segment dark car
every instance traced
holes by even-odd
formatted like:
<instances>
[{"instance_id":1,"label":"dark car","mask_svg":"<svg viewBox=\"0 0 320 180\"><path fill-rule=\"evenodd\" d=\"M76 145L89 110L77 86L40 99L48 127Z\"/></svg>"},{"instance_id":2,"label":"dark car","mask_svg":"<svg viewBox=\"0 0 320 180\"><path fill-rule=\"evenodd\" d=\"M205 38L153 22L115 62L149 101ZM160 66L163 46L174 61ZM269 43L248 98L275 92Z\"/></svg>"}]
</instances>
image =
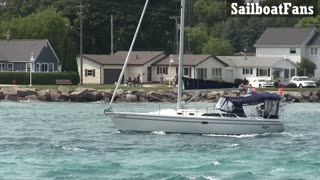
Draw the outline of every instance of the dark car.
<instances>
[{"instance_id":1,"label":"dark car","mask_svg":"<svg viewBox=\"0 0 320 180\"><path fill-rule=\"evenodd\" d=\"M316 87L320 87L320 78L316 77L311 77L310 80L314 81L316 83Z\"/></svg>"},{"instance_id":2,"label":"dark car","mask_svg":"<svg viewBox=\"0 0 320 180\"><path fill-rule=\"evenodd\" d=\"M277 81L279 82L275 82L274 86L276 87L289 88L297 88L297 85L295 83L287 82L281 82Z\"/></svg>"}]
</instances>

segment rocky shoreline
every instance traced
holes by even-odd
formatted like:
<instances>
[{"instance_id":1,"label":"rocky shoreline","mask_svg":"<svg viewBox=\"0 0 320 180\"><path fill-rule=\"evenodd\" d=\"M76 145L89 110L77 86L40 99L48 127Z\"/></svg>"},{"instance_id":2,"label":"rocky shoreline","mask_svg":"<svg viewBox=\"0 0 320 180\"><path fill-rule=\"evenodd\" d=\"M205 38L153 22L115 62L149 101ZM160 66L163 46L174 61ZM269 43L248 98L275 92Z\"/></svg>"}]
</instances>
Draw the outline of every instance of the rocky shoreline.
<instances>
[{"instance_id":1,"label":"rocky shoreline","mask_svg":"<svg viewBox=\"0 0 320 180\"><path fill-rule=\"evenodd\" d=\"M111 98L114 90L99 90L88 88L79 88L72 90L65 86L60 86L56 89L39 90L32 88L8 87L1 88L0 93L0 100L15 101L22 101L29 100L33 101L56 102L90 102L103 101L108 102ZM147 92L142 89L140 90L126 91L119 89L116 94L115 98L115 102L172 102L172 103L176 102L177 96L177 92L175 89L168 91L149 91ZM186 92L184 92L182 97L182 101L189 102L215 102L222 96L238 96L243 95L237 90L229 90L227 91ZM284 92L283 101L299 102L320 102L320 90L316 91L292 92Z\"/></svg>"}]
</instances>

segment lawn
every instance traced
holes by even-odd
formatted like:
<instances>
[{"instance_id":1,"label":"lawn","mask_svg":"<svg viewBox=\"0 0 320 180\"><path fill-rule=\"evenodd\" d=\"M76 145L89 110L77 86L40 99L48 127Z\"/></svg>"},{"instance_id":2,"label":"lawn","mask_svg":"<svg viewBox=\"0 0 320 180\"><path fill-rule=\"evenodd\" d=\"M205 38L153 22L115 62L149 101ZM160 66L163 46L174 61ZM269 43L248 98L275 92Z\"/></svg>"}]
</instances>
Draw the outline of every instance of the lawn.
<instances>
[{"instance_id":1,"label":"lawn","mask_svg":"<svg viewBox=\"0 0 320 180\"><path fill-rule=\"evenodd\" d=\"M122 86L124 85L119 86L119 89L128 90L137 90L144 89L145 91L149 91L168 90L172 88L173 90L173 87L169 88L168 86L163 86L156 84L154 84L150 85L148 84L142 87L136 87ZM111 89L111 90L115 89L115 85L103 85L91 84L89 85L81 85L83 86L77 85L66 85L66 87L68 87L73 90L77 88L83 87L84 88L91 88L99 90L106 90ZM37 90L50 89L56 89L60 86L54 85L34 85L30 88L36 88ZM19 87L24 87L28 88L31 86L27 85L19 85ZM6 86L1 86L4 87Z\"/></svg>"}]
</instances>

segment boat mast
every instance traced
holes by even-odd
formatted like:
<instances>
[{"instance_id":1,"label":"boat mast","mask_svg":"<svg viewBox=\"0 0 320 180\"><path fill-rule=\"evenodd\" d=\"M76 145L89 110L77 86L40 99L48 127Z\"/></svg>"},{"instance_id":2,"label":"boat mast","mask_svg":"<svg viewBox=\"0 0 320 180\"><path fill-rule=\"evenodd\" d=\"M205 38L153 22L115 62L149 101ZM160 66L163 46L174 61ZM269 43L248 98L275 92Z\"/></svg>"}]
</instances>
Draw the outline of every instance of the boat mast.
<instances>
[{"instance_id":1,"label":"boat mast","mask_svg":"<svg viewBox=\"0 0 320 180\"><path fill-rule=\"evenodd\" d=\"M183 80L182 82L183 70L183 66L184 48L184 38L185 14L185 0L181 0L181 9L180 26L180 36L179 53L179 61L178 78L178 92L177 103L177 107L178 109L182 108L181 102L182 94L182 88Z\"/></svg>"},{"instance_id":2,"label":"boat mast","mask_svg":"<svg viewBox=\"0 0 320 180\"><path fill-rule=\"evenodd\" d=\"M140 18L136 31L134 35L134 38L133 39L128 53L124 64L121 72L115 89L112 97L110 101L108 109L110 109L114 99L117 91L120 84L125 70L131 53L137 36L143 19L145 13L149 0L146 0L145 5Z\"/></svg>"}]
</instances>

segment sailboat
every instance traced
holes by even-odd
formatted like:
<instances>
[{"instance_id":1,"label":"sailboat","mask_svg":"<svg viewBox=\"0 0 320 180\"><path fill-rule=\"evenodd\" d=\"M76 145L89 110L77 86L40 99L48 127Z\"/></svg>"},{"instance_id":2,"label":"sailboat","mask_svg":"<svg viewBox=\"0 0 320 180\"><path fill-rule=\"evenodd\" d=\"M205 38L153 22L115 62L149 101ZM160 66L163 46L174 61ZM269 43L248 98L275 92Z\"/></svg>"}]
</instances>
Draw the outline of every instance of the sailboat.
<instances>
[{"instance_id":1,"label":"sailboat","mask_svg":"<svg viewBox=\"0 0 320 180\"><path fill-rule=\"evenodd\" d=\"M215 108L202 110L186 108L181 101L182 93L182 83L184 43L185 0L181 0L180 37L179 57L178 80L178 89L177 108L169 111L167 110L159 110L159 112L153 113L121 112L114 112L111 106L121 80L131 52L149 0L146 0L144 8L135 34L132 42L115 90L108 107L104 112L112 121L120 132L125 131L150 132L159 131L167 133L179 133L202 134L236 135L249 134L259 134L279 132L284 132L284 124L279 120L281 108L280 102L281 98L278 94L264 93L253 93L252 95L243 97L221 97L215 106ZM245 106L250 106L255 110L248 116L244 109Z\"/></svg>"}]
</instances>

